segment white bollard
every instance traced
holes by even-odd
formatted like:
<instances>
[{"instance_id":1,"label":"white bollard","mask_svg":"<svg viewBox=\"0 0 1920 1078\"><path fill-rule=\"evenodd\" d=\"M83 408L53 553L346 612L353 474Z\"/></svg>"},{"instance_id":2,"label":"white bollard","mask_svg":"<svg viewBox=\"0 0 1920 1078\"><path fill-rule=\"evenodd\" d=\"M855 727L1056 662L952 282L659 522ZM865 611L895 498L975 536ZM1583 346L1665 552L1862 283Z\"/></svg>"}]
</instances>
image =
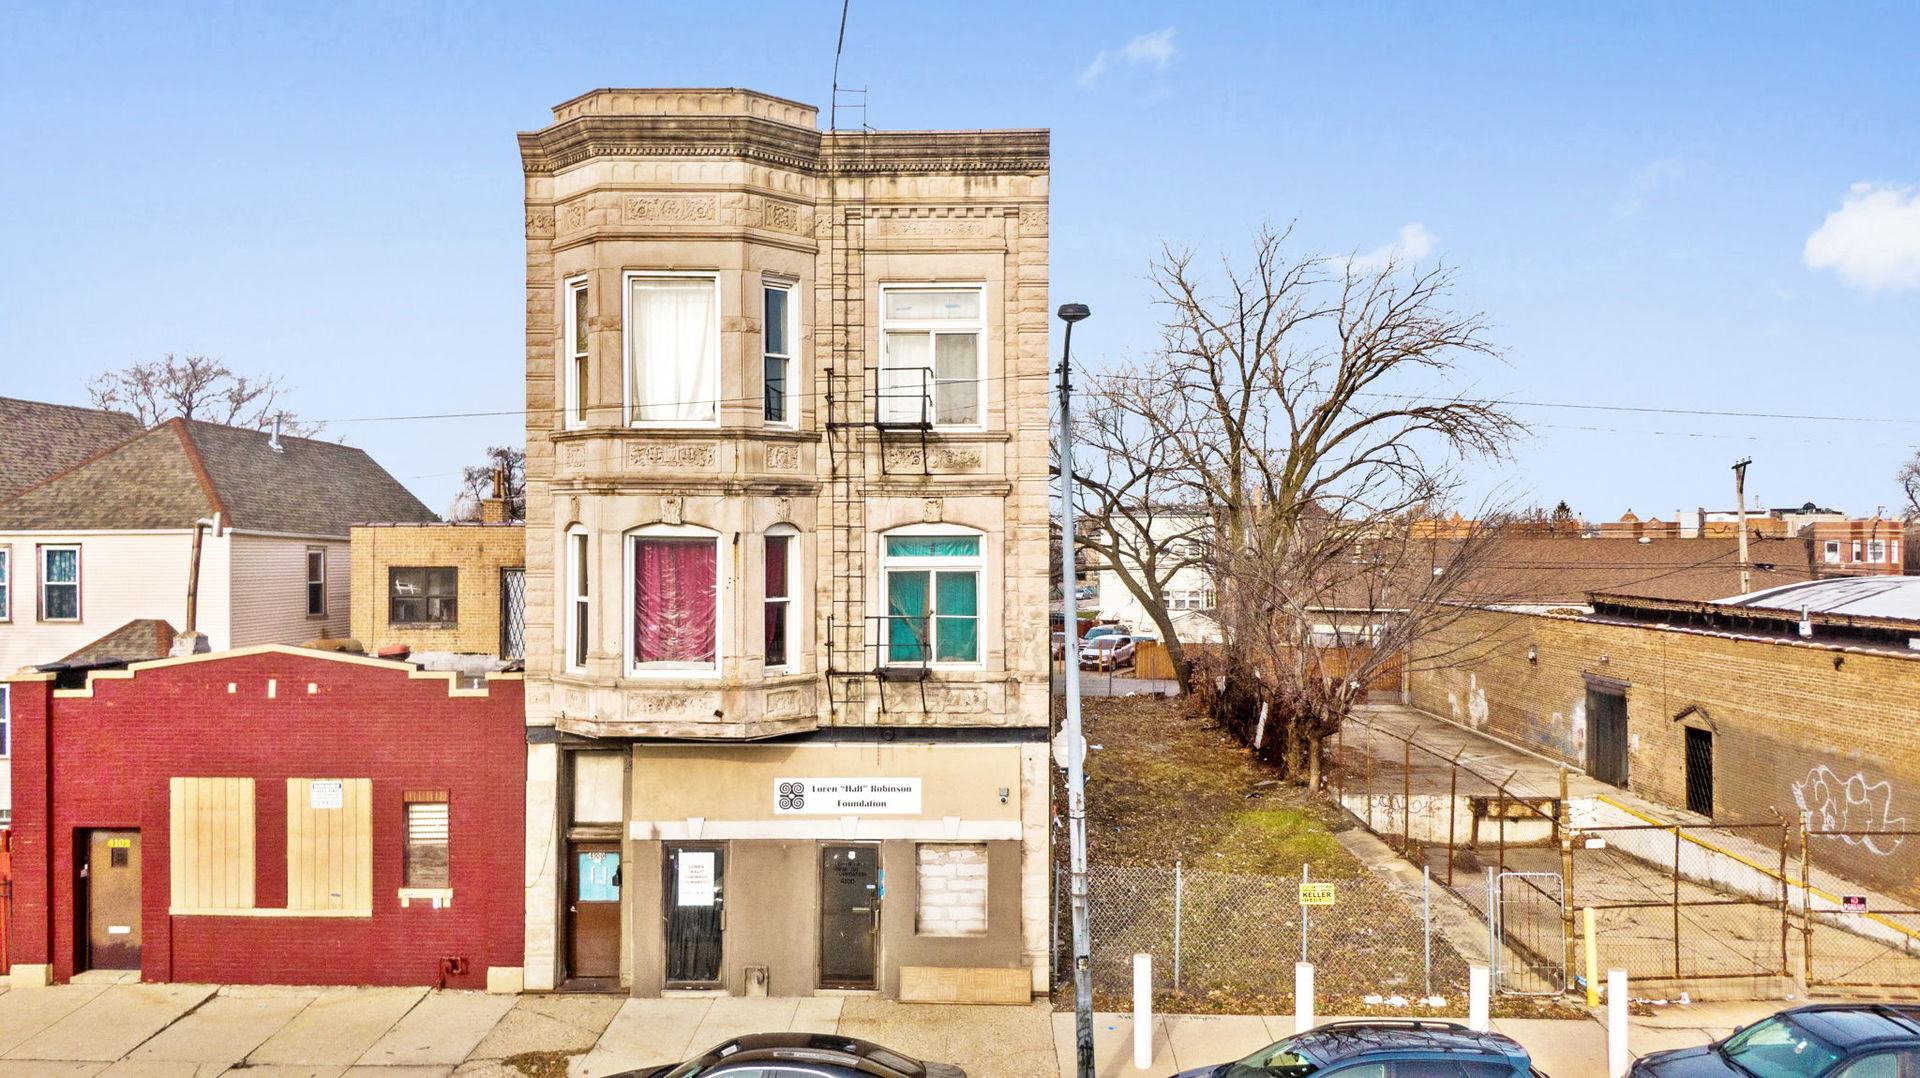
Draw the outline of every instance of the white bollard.
<instances>
[{"instance_id":1,"label":"white bollard","mask_svg":"<svg viewBox=\"0 0 1920 1078\"><path fill-rule=\"evenodd\" d=\"M1628 995L1626 970L1610 969L1607 973L1607 1020L1608 1072L1609 1078L1624 1078L1629 1068L1630 1061L1628 1049Z\"/></svg>"},{"instance_id":2,"label":"white bollard","mask_svg":"<svg viewBox=\"0 0 1920 1078\"><path fill-rule=\"evenodd\" d=\"M1295 968L1295 1034L1311 1031L1315 1024L1314 966L1307 962L1297 962Z\"/></svg>"},{"instance_id":3,"label":"white bollard","mask_svg":"<svg viewBox=\"0 0 1920 1078\"><path fill-rule=\"evenodd\" d=\"M1151 955L1136 952L1133 956L1133 1051L1135 1069L1146 1070L1151 1066L1153 1057L1153 1028L1151 975Z\"/></svg>"},{"instance_id":4,"label":"white bollard","mask_svg":"<svg viewBox=\"0 0 1920 1078\"><path fill-rule=\"evenodd\" d=\"M1472 1030L1484 1032L1489 1030L1490 1023L1490 970L1486 967L1475 966L1470 968L1469 988L1470 1000L1468 1025Z\"/></svg>"}]
</instances>

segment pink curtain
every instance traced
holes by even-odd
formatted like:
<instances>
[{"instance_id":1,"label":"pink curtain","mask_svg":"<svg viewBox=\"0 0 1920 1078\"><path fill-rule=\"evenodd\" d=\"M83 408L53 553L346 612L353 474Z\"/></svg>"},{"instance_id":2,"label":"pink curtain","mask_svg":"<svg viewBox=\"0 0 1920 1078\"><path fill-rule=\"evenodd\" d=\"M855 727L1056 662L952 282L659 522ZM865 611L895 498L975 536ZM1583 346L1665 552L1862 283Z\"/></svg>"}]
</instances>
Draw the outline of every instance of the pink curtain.
<instances>
[{"instance_id":1,"label":"pink curtain","mask_svg":"<svg viewBox=\"0 0 1920 1078\"><path fill-rule=\"evenodd\" d=\"M634 655L635 664L662 662L712 664L716 654L716 574L717 552L715 541L703 539L645 539L636 541Z\"/></svg>"}]
</instances>

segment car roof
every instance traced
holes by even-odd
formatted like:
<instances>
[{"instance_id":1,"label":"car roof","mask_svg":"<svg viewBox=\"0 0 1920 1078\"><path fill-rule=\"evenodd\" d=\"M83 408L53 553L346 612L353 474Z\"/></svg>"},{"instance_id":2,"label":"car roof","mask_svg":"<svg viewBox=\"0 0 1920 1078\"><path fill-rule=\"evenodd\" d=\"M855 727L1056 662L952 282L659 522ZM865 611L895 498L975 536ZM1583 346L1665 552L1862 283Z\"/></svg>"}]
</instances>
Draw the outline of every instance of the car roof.
<instances>
[{"instance_id":1,"label":"car roof","mask_svg":"<svg viewBox=\"0 0 1920 1078\"><path fill-rule=\"evenodd\" d=\"M709 1068L725 1064L778 1061L823 1063L849 1067L878 1078L926 1078L928 1071L923 1063L874 1043L841 1035L798 1032L778 1032L743 1035L715 1047L691 1062L698 1066L686 1073L697 1075ZM677 1069L667 1073L679 1075L683 1070Z\"/></svg>"},{"instance_id":2,"label":"car roof","mask_svg":"<svg viewBox=\"0 0 1920 1078\"><path fill-rule=\"evenodd\" d=\"M1429 1052L1527 1059L1526 1051L1519 1043L1501 1034L1475 1031L1458 1023L1419 1019L1334 1021L1293 1037L1295 1046L1327 1065L1363 1055L1385 1052Z\"/></svg>"},{"instance_id":3,"label":"car roof","mask_svg":"<svg viewBox=\"0 0 1920 1078\"><path fill-rule=\"evenodd\" d=\"M1816 1004L1780 1013L1834 1045L1851 1048L1870 1042L1893 1040L1908 1042L1920 1040L1920 1006L1900 1006L1881 1004Z\"/></svg>"}]
</instances>

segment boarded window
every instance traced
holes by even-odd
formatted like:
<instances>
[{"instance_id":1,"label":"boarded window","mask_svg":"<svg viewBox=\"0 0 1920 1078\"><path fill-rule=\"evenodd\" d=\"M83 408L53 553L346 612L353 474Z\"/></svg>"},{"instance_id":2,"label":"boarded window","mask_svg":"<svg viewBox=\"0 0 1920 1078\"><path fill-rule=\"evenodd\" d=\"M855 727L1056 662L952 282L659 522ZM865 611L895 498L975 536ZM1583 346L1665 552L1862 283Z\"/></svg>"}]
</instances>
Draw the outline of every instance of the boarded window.
<instances>
[{"instance_id":1,"label":"boarded window","mask_svg":"<svg viewBox=\"0 0 1920 1078\"><path fill-rule=\"evenodd\" d=\"M371 837L371 781L367 779L287 779L287 864L289 909L372 911Z\"/></svg>"},{"instance_id":2,"label":"boarded window","mask_svg":"<svg viewBox=\"0 0 1920 1078\"><path fill-rule=\"evenodd\" d=\"M170 779L169 849L170 905L175 910L248 909L255 905L255 783L253 778L201 778L175 777Z\"/></svg>"},{"instance_id":3,"label":"boarded window","mask_svg":"<svg viewBox=\"0 0 1920 1078\"><path fill-rule=\"evenodd\" d=\"M986 934L988 926L988 855L985 843L920 844L917 849L916 894L917 931L923 936L969 936Z\"/></svg>"},{"instance_id":4,"label":"boarded window","mask_svg":"<svg viewBox=\"0 0 1920 1078\"><path fill-rule=\"evenodd\" d=\"M405 799L405 856L403 886L419 888L451 888L449 853L450 823L449 806L443 793L437 796L408 794Z\"/></svg>"}]
</instances>

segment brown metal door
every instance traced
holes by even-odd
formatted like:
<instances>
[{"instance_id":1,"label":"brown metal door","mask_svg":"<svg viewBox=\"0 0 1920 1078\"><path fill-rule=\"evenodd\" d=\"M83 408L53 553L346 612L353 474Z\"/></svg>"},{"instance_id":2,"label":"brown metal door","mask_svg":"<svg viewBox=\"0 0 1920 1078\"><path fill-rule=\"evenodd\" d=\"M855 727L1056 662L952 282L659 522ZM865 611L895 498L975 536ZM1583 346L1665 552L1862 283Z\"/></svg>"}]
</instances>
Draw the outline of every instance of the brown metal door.
<instances>
[{"instance_id":1,"label":"brown metal door","mask_svg":"<svg viewBox=\"0 0 1920 1078\"><path fill-rule=\"evenodd\" d=\"M140 833L136 830L95 830L87 832L80 871L84 906L85 946L83 965L89 969L138 970L141 963L141 884Z\"/></svg>"},{"instance_id":2,"label":"brown metal door","mask_svg":"<svg viewBox=\"0 0 1920 1078\"><path fill-rule=\"evenodd\" d=\"M823 988L872 989L875 985L876 940L880 908L878 846L822 846L820 911L821 925L820 983Z\"/></svg>"},{"instance_id":3,"label":"brown metal door","mask_svg":"<svg viewBox=\"0 0 1920 1078\"><path fill-rule=\"evenodd\" d=\"M617 842L578 842L571 844L568 919L568 971L572 978L617 978L619 974L622 861L620 846Z\"/></svg>"}]
</instances>

